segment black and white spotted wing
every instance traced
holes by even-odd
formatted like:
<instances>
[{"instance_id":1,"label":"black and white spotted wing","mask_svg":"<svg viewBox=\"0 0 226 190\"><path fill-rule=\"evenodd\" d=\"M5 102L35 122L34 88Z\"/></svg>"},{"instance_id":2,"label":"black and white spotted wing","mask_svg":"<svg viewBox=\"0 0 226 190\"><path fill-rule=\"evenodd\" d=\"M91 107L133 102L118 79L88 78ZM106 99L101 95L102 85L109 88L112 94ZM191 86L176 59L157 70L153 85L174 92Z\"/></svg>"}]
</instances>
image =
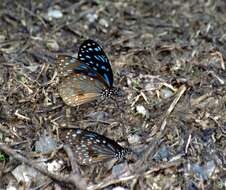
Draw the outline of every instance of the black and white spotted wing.
<instances>
[{"instance_id":1,"label":"black and white spotted wing","mask_svg":"<svg viewBox=\"0 0 226 190\"><path fill-rule=\"evenodd\" d=\"M121 160L127 157L131 152L131 151L127 149L122 147L116 142L102 135L89 131L78 128L73 128L69 129L63 129L61 133L60 132L60 137L63 142L70 145L71 146L73 151L75 151L75 157L79 164L84 165L88 165L96 163L101 162L107 161L112 159Z\"/></svg>"}]
</instances>

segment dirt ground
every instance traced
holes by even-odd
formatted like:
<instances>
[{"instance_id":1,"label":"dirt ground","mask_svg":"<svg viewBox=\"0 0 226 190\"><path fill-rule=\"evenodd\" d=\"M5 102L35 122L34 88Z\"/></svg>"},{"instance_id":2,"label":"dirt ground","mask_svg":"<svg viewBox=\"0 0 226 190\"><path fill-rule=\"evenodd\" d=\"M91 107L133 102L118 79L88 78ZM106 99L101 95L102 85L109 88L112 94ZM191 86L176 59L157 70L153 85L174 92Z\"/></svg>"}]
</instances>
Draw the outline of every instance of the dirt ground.
<instances>
[{"instance_id":1,"label":"dirt ground","mask_svg":"<svg viewBox=\"0 0 226 190\"><path fill-rule=\"evenodd\" d=\"M144 0L110 1L105 0L57 1L52 0L44 1L22 1L2 0L0 4L0 128L0 189L75 189L75 186L85 189L125 190L129 189L172 190L190 190L203 189L207 190L226 189L226 74L225 70L226 50L226 2L222 0L192 0L188 1L170 0ZM76 55L79 47L85 39L93 39L102 45L111 62L114 75L114 85L121 88L125 94L117 99L118 107L113 100L107 100L100 104L95 101L76 107L66 106L60 97L57 89L59 82L56 66L56 54ZM67 126L91 130L111 138L124 147L130 147L138 156L138 160L131 162L123 162L110 167L103 164L87 167L79 166L81 173L74 175L74 184L67 178L59 178L68 174L75 173L78 168L72 168L68 156L63 149L58 149L61 144L58 133L60 129ZM44 163L51 168L54 176L47 172L34 170L34 163Z\"/></svg>"}]
</instances>

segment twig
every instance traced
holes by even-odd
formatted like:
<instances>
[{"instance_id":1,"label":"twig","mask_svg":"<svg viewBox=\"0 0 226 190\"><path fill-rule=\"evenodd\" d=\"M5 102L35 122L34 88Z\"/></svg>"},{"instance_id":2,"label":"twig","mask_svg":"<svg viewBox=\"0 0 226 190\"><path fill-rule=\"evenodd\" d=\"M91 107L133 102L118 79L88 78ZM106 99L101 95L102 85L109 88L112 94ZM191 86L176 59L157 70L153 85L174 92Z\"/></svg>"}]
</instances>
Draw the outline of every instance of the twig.
<instances>
[{"instance_id":1,"label":"twig","mask_svg":"<svg viewBox=\"0 0 226 190\"><path fill-rule=\"evenodd\" d=\"M226 71L225 70L225 66L222 53L218 51L215 52L210 55L214 56L218 56L220 60L222 70Z\"/></svg>"},{"instance_id":2,"label":"twig","mask_svg":"<svg viewBox=\"0 0 226 190\"><path fill-rule=\"evenodd\" d=\"M209 71L210 74L218 80L221 85L224 85L225 83L225 81L221 78L213 71Z\"/></svg>"},{"instance_id":3,"label":"twig","mask_svg":"<svg viewBox=\"0 0 226 190\"><path fill-rule=\"evenodd\" d=\"M15 111L15 117L16 115L19 119L27 121L30 121L31 119L19 113L18 114L18 110Z\"/></svg>"},{"instance_id":4,"label":"twig","mask_svg":"<svg viewBox=\"0 0 226 190\"><path fill-rule=\"evenodd\" d=\"M86 184L81 178L80 175L76 174L68 175L62 176L64 175L58 174L50 173L47 169L42 166L38 165L40 164L35 163L31 160L30 160L19 154L14 150L9 147L5 144L4 143L0 143L0 150L11 156L17 160L26 164L31 167L32 167L37 170L41 173L51 178L56 181L66 184L70 184L79 189L84 190L85 190L87 185Z\"/></svg>"},{"instance_id":5,"label":"twig","mask_svg":"<svg viewBox=\"0 0 226 190\"><path fill-rule=\"evenodd\" d=\"M185 148L185 152L187 155L189 144L190 146L191 138L191 133L188 138L188 140Z\"/></svg>"},{"instance_id":6,"label":"twig","mask_svg":"<svg viewBox=\"0 0 226 190\"><path fill-rule=\"evenodd\" d=\"M80 175L80 173L79 168L73 153L71 149L68 145L64 145L63 148L67 154L69 158L71 165L73 173L76 173Z\"/></svg>"},{"instance_id":7,"label":"twig","mask_svg":"<svg viewBox=\"0 0 226 190\"><path fill-rule=\"evenodd\" d=\"M166 125L166 121L169 116L175 107L179 100L186 90L186 86L184 85L183 85L179 88L178 92L179 91L176 97L168 109L166 113L160 129L161 129L162 132L164 130Z\"/></svg>"},{"instance_id":8,"label":"twig","mask_svg":"<svg viewBox=\"0 0 226 190\"><path fill-rule=\"evenodd\" d=\"M195 106L199 104L201 104L199 103L210 97L212 94L210 91L209 93L207 93L195 99L192 99L191 102L191 106Z\"/></svg>"},{"instance_id":9,"label":"twig","mask_svg":"<svg viewBox=\"0 0 226 190\"><path fill-rule=\"evenodd\" d=\"M55 111L55 110L63 107L65 105L62 104L58 104L60 105L55 105L50 107L49 105L49 107L45 107L40 109L34 112L37 113L45 113Z\"/></svg>"}]
</instances>

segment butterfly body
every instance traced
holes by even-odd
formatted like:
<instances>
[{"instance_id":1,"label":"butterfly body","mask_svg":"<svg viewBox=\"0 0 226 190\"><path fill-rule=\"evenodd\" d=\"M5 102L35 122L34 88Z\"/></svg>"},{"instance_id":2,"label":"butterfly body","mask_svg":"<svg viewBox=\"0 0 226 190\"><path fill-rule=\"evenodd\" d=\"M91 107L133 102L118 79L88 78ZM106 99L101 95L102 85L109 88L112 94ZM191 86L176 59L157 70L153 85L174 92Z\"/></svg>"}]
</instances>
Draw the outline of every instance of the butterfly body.
<instances>
[{"instance_id":1,"label":"butterfly body","mask_svg":"<svg viewBox=\"0 0 226 190\"><path fill-rule=\"evenodd\" d=\"M113 75L110 63L102 48L93 40L86 40L81 46L79 50L77 59L71 56L63 55L58 56L57 61L59 75L61 81L59 87L59 91L60 95L65 103L71 106L76 106L96 99L100 96L104 98L114 96L119 94L119 89L113 86Z\"/></svg>"},{"instance_id":2,"label":"butterfly body","mask_svg":"<svg viewBox=\"0 0 226 190\"><path fill-rule=\"evenodd\" d=\"M77 160L79 164L84 165L89 165L114 159L118 160L118 161L123 159L127 157L126 156L130 154L130 150L127 149L122 147L114 141L104 136L91 131L85 130L78 128L72 128L70 129L66 129L61 133L61 137L63 142L68 144L71 145L72 149L75 153L76 160Z\"/></svg>"}]
</instances>

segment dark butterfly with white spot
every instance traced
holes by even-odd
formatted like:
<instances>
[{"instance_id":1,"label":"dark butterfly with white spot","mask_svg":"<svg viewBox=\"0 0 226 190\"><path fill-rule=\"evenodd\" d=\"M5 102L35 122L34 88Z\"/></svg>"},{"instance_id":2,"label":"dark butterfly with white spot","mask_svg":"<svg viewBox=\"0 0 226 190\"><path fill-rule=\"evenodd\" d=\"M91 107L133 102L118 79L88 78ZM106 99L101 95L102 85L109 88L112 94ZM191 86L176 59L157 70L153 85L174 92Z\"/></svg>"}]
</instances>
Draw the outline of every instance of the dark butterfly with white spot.
<instances>
[{"instance_id":1,"label":"dark butterfly with white spot","mask_svg":"<svg viewBox=\"0 0 226 190\"><path fill-rule=\"evenodd\" d=\"M76 106L96 99L99 97L105 98L120 95L120 90L113 86L113 75L110 63L101 46L96 42L92 40L87 40L82 43L79 49L78 55L77 59L73 57L65 55L58 55L57 60L58 69L61 81L59 87L59 91L60 95L65 103L70 106Z\"/></svg>"},{"instance_id":2,"label":"dark butterfly with white spot","mask_svg":"<svg viewBox=\"0 0 226 190\"><path fill-rule=\"evenodd\" d=\"M124 159L128 159L132 158L132 151L126 148L121 147L120 145L113 140L110 139L104 136L91 131L85 130L78 128L69 128L65 129L62 129L61 134L60 132L60 137L63 142L70 145L72 149L75 153L75 157L78 163L82 165L89 165L101 162L110 161L108 160L116 159L116 161L120 161Z\"/></svg>"}]
</instances>

